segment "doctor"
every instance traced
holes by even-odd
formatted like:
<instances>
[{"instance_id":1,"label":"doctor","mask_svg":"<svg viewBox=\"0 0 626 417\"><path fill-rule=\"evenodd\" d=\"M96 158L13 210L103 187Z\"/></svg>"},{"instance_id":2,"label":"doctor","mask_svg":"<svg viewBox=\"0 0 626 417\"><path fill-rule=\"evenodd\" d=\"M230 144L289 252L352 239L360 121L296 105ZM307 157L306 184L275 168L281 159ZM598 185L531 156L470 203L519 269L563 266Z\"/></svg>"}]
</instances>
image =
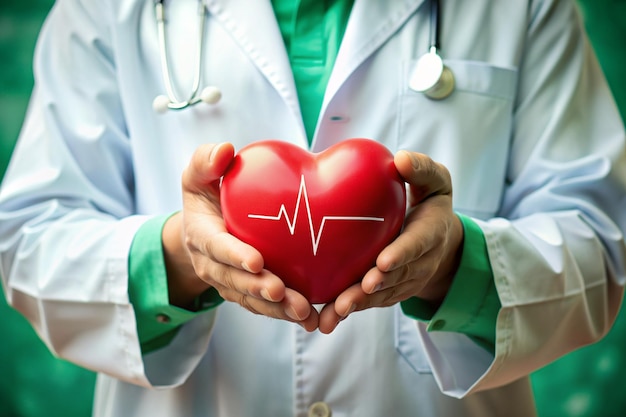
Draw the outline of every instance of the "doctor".
<instances>
[{"instance_id":1,"label":"doctor","mask_svg":"<svg viewBox=\"0 0 626 417\"><path fill-rule=\"evenodd\" d=\"M42 30L35 60L36 85L27 119L0 193L0 265L8 301L26 317L55 354L98 372L95 416L436 416L535 415L527 374L575 348L599 339L610 328L621 302L625 277L626 171L624 128L571 0L441 2L440 14L431 0L242 1L217 0L156 2L131 0L110 1L59 0ZM226 233L219 213L218 182L236 149L259 139L280 138L317 152L348 137L373 137L396 153L396 166L411 188L411 203L403 233L378 256L376 267L319 312L264 267L259 253ZM443 84L425 87L418 62L423 53L443 56ZM196 98L207 102L176 110Z\"/></svg>"}]
</instances>

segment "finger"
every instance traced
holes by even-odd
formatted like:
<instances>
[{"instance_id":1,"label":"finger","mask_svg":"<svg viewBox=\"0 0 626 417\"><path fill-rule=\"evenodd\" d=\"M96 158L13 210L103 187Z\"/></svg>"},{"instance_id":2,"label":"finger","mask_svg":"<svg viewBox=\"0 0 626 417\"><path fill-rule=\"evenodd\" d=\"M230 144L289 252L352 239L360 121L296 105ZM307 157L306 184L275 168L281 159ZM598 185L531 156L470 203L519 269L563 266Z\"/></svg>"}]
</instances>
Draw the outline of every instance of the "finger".
<instances>
[{"instance_id":1,"label":"finger","mask_svg":"<svg viewBox=\"0 0 626 417\"><path fill-rule=\"evenodd\" d=\"M452 215L449 196L433 196L410 211L405 221L405 225L401 234L382 250L376 260L376 265L382 272L388 272L419 259L439 245L447 238L448 231L448 222L442 222L441 216L449 211Z\"/></svg>"},{"instance_id":2,"label":"finger","mask_svg":"<svg viewBox=\"0 0 626 417\"><path fill-rule=\"evenodd\" d=\"M317 311L303 295L294 290L287 288L284 299L282 300L281 305L286 314L294 321L301 325L307 331L311 332L317 329L319 324L319 315Z\"/></svg>"},{"instance_id":3,"label":"finger","mask_svg":"<svg viewBox=\"0 0 626 417\"><path fill-rule=\"evenodd\" d=\"M437 239L435 231L430 227L424 226L422 222L412 221L414 222L407 222L402 233L380 252L376 260L376 264L377 268L384 272L389 272L402 267L409 263L419 259L433 248Z\"/></svg>"},{"instance_id":4,"label":"finger","mask_svg":"<svg viewBox=\"0 0 626 417\"><path fill-rule=\"evenodd\" d=\"M450 173L446 167L436 162L426 155L420 153L407 151L403 150L396 153L394 158L394 162L399 173L410 186L411 192L409 204L412 206L432 195L439 194L452 195L452 185Z\"/></svg>"},{"instance_id":5,"label":"finger","mask_svg":"<svg viewBox=\"0 0 626 417\"><path fill-rule=\"evenodd\" d=\"M413 282L415 292L421 290L428 281L434 274L438 267L439 262L439 258L435 252L432 251L427 253L416 262L409 262L389 272L384 272L377 268L373 268L366 273L361 283L361 288L364 293L369 295L374 294L392 287L404 284L408 282Z\"/></svg>"},{"instance_id":6,"label":"finger","mask_svg":"<svg viewBox=\"0 0 626 417\"><path fill-rule=\"evenodd\" d=\"M358 283L351 286L340 294L335 301L326 304L321 311L319 315L319 328L322 333L329 334L336 328L338 324L356 310L360 301L367 296L362 290L359 283Z\"/></svg>"},{"instance_id":7,"label":"finger","mask_svg":"<svg viewBox=\"0 0 626 417\"><path fill-rule=\"evenodd\" d=\"M267 270L264 270L259 273L253 274L243 270L212 262L206 262L198 267L199 272L198 275L209 284L217 288L222 288L234 291L234 293L241 294L272 302L279 302L284 299L286 292L286 288L282 280ZM229 301L238 301L235 299L229 299Z\"/></svg>"},{"instance_id":8,"label":"finger","mask_svg":"<svg viewBox=\"0 0 626 417\"><path fill-rule=\"evenodd\" d=\"M321 333L325 334L329 334L333 332L339 324L344 318L344 317L338 314L335 309L335 304L336 303L332 302L325 305L322 309L319 314L319 329Z\"/></svg>"},{"instance_id":9,"label":"finger","mask_svg":"<svg viewBox=\"0 0 626 417\"><path fill-rule=\"evenodd\" d=\"M226 232L226 228L219 205L219 193L218 186L219 180L228 163L232 158L233 147L229 144L206 144L197 148L182 176L183 200L183 214L185 237L187 244L203 241L208 236L217 236ZM200 246L193 249L202 253L206 253Z\"/></svg>"},{"instance_id":10,"label":"finger","mask_svg":"<svg viewBox=\"0 0 626 417\"><path fill-rule=\"evenodd\" d=\"M402 283L379 291L373 294L365 294L358 284L350 287L337 297L335 301L326 305L320 313L319 324L320 331L327 334L333 331L339 323L355 312L371 308L392 306L411 297L415 291L416 282L412 281L407 281Z\"/></svg>"},{"instance_id":11,"label":"finger","mask_svg":"<svg viewBox=\"0 0 626 417\"><path fill-rule=\"evenodd\" d=\"M263 269L264 263L263 257L259 251L250 245L238 239L227 231L223 220L220 216L214 216L206 215L204 216L194 216L198 220L186 227L187 235L186 241L191 252L195 255L207 258L217 263L227 265L253 273L258 273Z\"/></svg>"},{"instance_id":12,"label":"finger","mask_svg":"<svg viewBox=\"0 0 626 417\"><path fill-rule=\"evenodd\" d=\"M337 326L353 312L375 307L386 307L394 304L401 300L409 298L409 285L405 283L401 286L397 286L372 294L368 294L363 291L359 283L350 287L340 294L334 302L326 304L320 313L319 318L319 329L321 333L328 334L335 330Z\"/></svg>"},{"instance_id":13,"label":"finger","mask_svg":"<svg viewBox=\"0 0 626 417\"><path fill-rule=\"evenodd\" d=\"M227 231L219 206L219 180L224 173L234 157L234 147L229 143L200 145L194 153L188 166L183 175L183 187L185 192L183 196L186 239L187 244L192 252L210 257L214 261L255 273L260 272L263 267L263 260L261 255L257 250L232 236Z\"/></svg>"},{"instance_id":14,"label":"finger","mask_svg":"<svg viewBox=\"0 0 626 417\"><path fill-rule=\"evenodd\" d=\"M394 305L411 297L424 285L416 280L408 280L397 285L386 288L375 293L362 298L360 302L356 304L355 312L365 309L377 307L386 307Z\"/></svg>"},{"instance_id":15,"label":"finger","mask_svg":"<svg viewBox=\"0 0 626 417\"><path fill-rule=\"evenodd\" d=\"M215 193L218 191L218 181L224 174L234 157L234 148L232 144L228 143L222 143L218 144L205 144L198 147L194 153L189 164L183 174L183 189L196 193L204 194L208 191Z\"/></svg>"},{"instance_id":16,"label":"finger","mask_svg":"<svg viewBox=\"0 0 626 417\"><path fill-rule=\"evenodd\" d=\"M252 313L297 323L309 331L316 330L318 321L318 314L308 301L302 295L291 289L286 289L285 296L280 302L271 302L266 300L253 297L247 294L241 293L230 288L218 285L216 288L220 294L225 300L237 303Z\"/></svg>"}]
</instances>

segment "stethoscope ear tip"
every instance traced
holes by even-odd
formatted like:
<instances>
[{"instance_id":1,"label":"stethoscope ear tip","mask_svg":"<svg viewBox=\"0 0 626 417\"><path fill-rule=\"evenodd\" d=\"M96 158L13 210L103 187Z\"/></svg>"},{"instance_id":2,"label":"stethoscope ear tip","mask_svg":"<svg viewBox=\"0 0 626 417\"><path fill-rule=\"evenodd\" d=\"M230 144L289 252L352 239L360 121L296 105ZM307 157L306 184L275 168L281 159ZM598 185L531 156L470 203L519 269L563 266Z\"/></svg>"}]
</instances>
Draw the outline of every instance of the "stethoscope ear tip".
<instances>
[{"instance_id":1,"label":"stethoscope ear tip","mask_svg":"<svg viewBox=\"0 0 626 417\"><path fill-rule=\"evenodd\" d=\"M220 89L214 86L206 86L201 92L200 97L202 102L209 104L216 104L221 100L222 94Z\"/></svg>"},{"instance_id":2,"label":"stethoscope ear tip","mask_svg":"<svg viewBox=\"0 0 626 417\"><path fill-rule=\"evenodd\" d=\"M200 102L211 105L215 105L221 100L222 96L221 90L214 86L208 86L202 90L200 96L196 96L188 101L184 101L180 102L174 101L166 95L158 95L153 101L152 105L153 109L156 113L163 114L170 110L181 110Z\"/></svg>"},{"instance_id":3,"label":"stethoscope ear tip","mask_svg":"<svg viewBox=\"0 0 626 417\"><path fill-rule=\"evenodd\" d=\"M155 112L161 114L168 112L170 101L168 97L164 95L158 95L153 101L152 106Z\"/></svg>"}]
</instances>

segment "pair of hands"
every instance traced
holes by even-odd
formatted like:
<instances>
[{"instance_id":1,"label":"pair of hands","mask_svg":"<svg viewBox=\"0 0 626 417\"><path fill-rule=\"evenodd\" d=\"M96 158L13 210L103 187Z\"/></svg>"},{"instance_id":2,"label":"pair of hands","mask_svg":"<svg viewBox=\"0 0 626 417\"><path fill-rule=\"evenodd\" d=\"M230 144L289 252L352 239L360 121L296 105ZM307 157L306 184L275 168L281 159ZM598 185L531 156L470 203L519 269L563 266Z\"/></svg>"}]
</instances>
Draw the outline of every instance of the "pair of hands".
<instances>
[{"instance_id":1,"label":"pair of hands","mask_svg":"<svg viewBox=\"0 0 626 417\"><path fill-rule=\"evenodd\" d=\"M183 210L169 219L165 224L162 237L168 280L170 303L182 307L189 306L194 299L209 288L214 287L225 300L237 303L254 313L298 323L309 332L318 329L324 333L330 333L352 312L374 307L386 307L412 297L419 297L436 304L442 301L449 288L460 258L463 236L462 224L452 210L452 184L448 170L425 155L413 152L399 151L393 159L400 174L409 185L409 208L402 233L378 255L375 266L366 273L361 282L350 287L318 312L301 294L285 286L280 278L263 268L263 258L257 250L228 233L221 214L219 196L220 179L234 157L234 147L228 143L203 145L197 149L183 175Z\"/></svg>"}]
</instances>

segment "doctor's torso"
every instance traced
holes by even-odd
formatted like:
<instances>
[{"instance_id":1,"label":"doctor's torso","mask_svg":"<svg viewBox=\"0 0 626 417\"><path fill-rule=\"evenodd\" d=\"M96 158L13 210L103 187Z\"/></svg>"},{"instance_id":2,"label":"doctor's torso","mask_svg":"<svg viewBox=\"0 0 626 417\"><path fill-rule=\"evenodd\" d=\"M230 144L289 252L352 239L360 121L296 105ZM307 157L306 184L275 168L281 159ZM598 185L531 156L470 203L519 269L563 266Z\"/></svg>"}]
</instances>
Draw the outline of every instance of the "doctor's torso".
<instances>
[{"instance_id":1,"label":"doctor's torso","mask_svg":"<svg viewBox=\"0 0 626 417\"><path fill-rule=\"evenodd\" d=\"M445 2L441 27L442 56L456 76L456 89L449 98L436 102L408 88L408 81L418 58L428 50L428 1L356 1L327 88L310 150L320 151L347 137L368 137L381 142L391 150L408 149L425 153L450 168L455 189L454 209L478 218L492 217L498 210L505 182L518 77L517 68L524 44L529 6L524 2L471 1ZM305 332L297 326L255 316L232 304L219 306L205 355L186 382L172 390L149 390L100 376L95 415L116 417L132 406L138 416L306 416L312 403L323 402L332 407L333 416L382 416L445 415L504 415L496 410L532 416L532 400L527 381L472 396L461 401L440 394L413 320L404 316L398 307L355 313L331 335ZM134 203L138 214L167 214L180 209L180 176L194 149L202 143L230 141L238 148L261 139L279 139L308 147L290 66L270 2L208 0L201 85L218 85L223 99L214 106L198 105L184 111L156 114L151 107L154 97L165 92L152 1L117 0L99 29L76 34L78 40L103 49L102 56L116 80L115 84L93 72L94 83L102 83L94 97L121 109L111 124L128 136L129 160L121 161L135 190ZM174 87L183 94L192 89L198 39L195 0L168 1L168 54ZM178 366L164 359L173 350L185 350L176 343L146 356L155 382L159 380L159 369ZM181 335L210 327L198 318L182 328ZM110 147L102 158L118 158ZM480 360L490 360L485 351Z\"/></svg>"},{"instance_id":2,"label":"doctor's torso","mask_svg":"<svg viewBox=\"0 0 626 417\"><path fill-rule=\"evenodd\" d=\"M442 57L455 74L456 86L454 93L445 100L434 101L408 88L408 80L418 58L428 50L428 1L396 2L365 1L355 3L325 95L311 149L317 152L345 138L366 137L382 142L392 151L408 149L425 153L450 168L455 188L455 209L480 218L488 218L496 212L504 183L506 156L509 150L514 96L517 85L517 66L523 44L526 18L502 22L496 15L525 16L527 4L503 4L496 2L445 4L441 27ZM269 2L252 6L246 1L208 2L201 86L214 85L222 90L222 100L214 106L200 104L184 111L155 114L150 103L164 90L152 2L120 2L113 28L114 56L122 107L128 115L123 122L130 136L135 166L138 210L144 213L178 210L180 203L171 196L178 195L180 174L194 149L201 143L229 141L239 148L248 143L264 139L280 139L308 147L300 113L293 78L280 33ZM184 95L191 91L196 62L197 33L195 0L167 2L168 12L167 40L170 66L174 87ZM486 22L473 16L484 16L482 8L492 8L493 21ZM491 33L500 33L500 38L492 38ZM137 39L136 26L142 29Z\"/></svg>"}]
</instances>

